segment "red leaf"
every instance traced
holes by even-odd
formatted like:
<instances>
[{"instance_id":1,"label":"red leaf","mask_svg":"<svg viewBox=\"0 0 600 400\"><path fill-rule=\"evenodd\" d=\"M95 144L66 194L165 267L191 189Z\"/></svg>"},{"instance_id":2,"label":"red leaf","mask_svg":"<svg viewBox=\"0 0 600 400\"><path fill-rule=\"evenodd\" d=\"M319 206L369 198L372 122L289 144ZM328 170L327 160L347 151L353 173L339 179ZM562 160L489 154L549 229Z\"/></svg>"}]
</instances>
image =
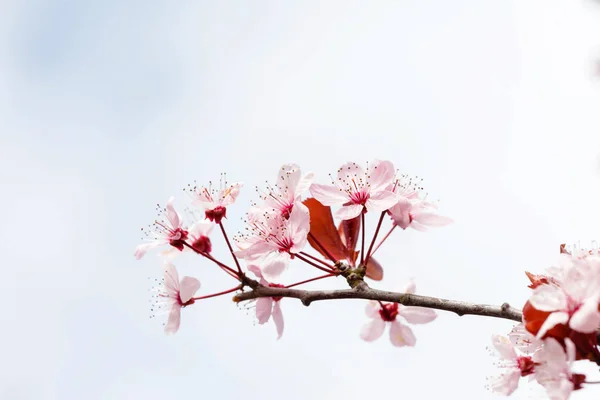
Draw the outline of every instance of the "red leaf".
<instances>
[{"instance_id":1,"label":"red leaf","mask_svg":"<svg viewBox=\"0 0 600 400\"><path fill-rule=\"evenodd\" d=\"M383 278L383 270L381 265L372 257L370 257L367 263L366 268L366 277L376 281L381 281Z\"/></svg>"},{"instance_id":2,"label":"red leaf","mask_svg":"<svg viewBox=\"0 0 600 400\"><path fill-rule=\"evenodd\" d=\"M309 244L322 255L329 260L329 255L334 258L334 262L340 260L347 260L348 256L348 251L346 247L343 243L337 230L334 224L331 208L322 204L317 200L313 198L308 198L302 203L308 207L310 214L310 229L308 239Z\"/></svg>"}]
</instances>

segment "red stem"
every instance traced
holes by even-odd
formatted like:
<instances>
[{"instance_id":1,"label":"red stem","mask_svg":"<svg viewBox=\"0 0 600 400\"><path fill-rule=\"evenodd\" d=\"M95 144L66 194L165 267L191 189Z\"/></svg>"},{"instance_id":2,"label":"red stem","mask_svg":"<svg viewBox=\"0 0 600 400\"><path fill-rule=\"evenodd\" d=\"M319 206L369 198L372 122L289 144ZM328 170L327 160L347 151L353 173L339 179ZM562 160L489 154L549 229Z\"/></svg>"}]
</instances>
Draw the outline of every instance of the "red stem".
<instances>
[{"instance_id":1,"label":"red stem","mask_svg":"<svg viewBox=\"0 0 600 400\"><path fill-rule=\"evenodd\" d=\"M184 241L183 244L198 254L199 254L205 257L214 262L220 267L227 273L231 276L238 280L240 280L241 275L237 273L237 272L226 265L222 263L215 259L207 253L203 252L199 252L191 246L191 245Z\"/></svg>"},{"instance_id":2,"label":"red stem","mask_svg":"<svg viewBox=\"0 0 600 400\"><path fill-rule=\"evenodd\" d=\"M364 256L365 244L365 233L366 229L365 222L365 216L364 209L362 213L361 212L362 226L362 235L361 254L361 260L360 265L364 265L364 260L365 260Z\"/></svg>"},{"instance_id":3,"label":"red stem","mask_svg":"<svg viewBox=\"0 0 600 400\"><path fill-rule=\"evenodd\" d=\"M309 235L314 241L321 249L326 255L333 263L337 262L337 260L332 255L316 238L313 234L309 232Z\"/></svg>"},{"instance_id":4,"label":"red stem","mask_svg":"<svg viewBox=\"0 0 600 400\"><path fill-rule=\"evenodd\" d=\"M332 272L331 269L327 269L320 266L305 258L301 255L297 253L294 253L293 255L303 261L316 268L325 272L331 273Z\"/></svg>"},{"instance_id":5,"label":"red stem","mask_svg":"<svg viewBox=\"0 0 600 400\"><path fill-rule=\"evenodd\" d=\"M394 224L390 230L383 238L380 242L371 253L371 255L372 257L375 253L383 243L391 234L393 232L397 225Z\"/></svg>"},{"instance_id":6,"label":"red stem","mask_svg":"<svg viewBox=\"0 0 600 400\"><path fill-rule=\"evenodd\" d=\"M386 211L382 212L380 217L372 240L367 253L364 264L365 265L367 264L371 256L371 252L375 243L377 237L382 224L382 222L386 212L384 212Z\"/></svg>"},{"instance_id":7,"label":"red stem","mask_svg":"<svg viewBox=\"0 0 600 400\"><path fill-rule=\"evenodd\" d=\"M335 268L335 267L326 263L326 262L312 255L305 252L298 253L313 260L314 261L318 262L327 267L332 269L333 271Z\"/></svg>"},{"instance_id":8,"label":"red stem","mask_svg":"<svg viewBox=\"0 0 600 400\"><path fill-rule=\"evenodd\" d=\"M325 278L330 277L336 276L338 274L330 273L325 275L324 275L313 278L299 282L286 286L284 287L289 288L296 286Z\"/></svg>"},{"instance_id":9,"label":"red stem","mask_svg":"<svg viewBox=\"0 0 600 400\"><path fill-rule=\"evenodd\" d=\"M241 284L237 286L228 290L213 294L199 297L194 297L191 299L196 300L200 300L215 297L233 292L238 290L241 288Z\"/></svg>"},{"instance_id":10,"label":"red stem","mask_svg":"<svg viewBox=\"0 0 600 400\"><path fill-rule=\"evenodd\" d=\"M219 222L219 225L228 247L231 253L238 270L238 272L241 276L242 273L239 261L234 253L234 251L231 245L222 223L223 222Z\"/></svg>"}]
</instances>

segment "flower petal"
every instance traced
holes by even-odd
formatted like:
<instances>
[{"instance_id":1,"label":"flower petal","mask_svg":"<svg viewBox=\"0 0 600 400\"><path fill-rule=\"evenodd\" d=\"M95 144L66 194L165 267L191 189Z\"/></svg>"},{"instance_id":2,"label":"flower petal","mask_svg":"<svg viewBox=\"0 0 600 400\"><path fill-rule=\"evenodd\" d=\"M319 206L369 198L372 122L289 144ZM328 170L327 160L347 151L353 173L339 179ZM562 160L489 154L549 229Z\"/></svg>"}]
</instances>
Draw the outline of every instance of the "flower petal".
<instances>
[{"instance_id":1,"label":"flower petal","mask_svg":"<svg viewBox=\"0 0 600 400\"><path fill-rule=\"evenodd\" d=\"M200 221L199 221L194 224L189 228L188 232L193 238L197 239L202 236L209 236L212 231L214 227L214 223L209 220L205 219Z\"/></svg>"},{"instance_id":2,"label":"flower petal","mask_svg":"<svg viewBox=\"0 0 600 400\"><path fill-rule=\"evenodd\" d=\"M170 311L167 322L164 329L165 334L175 334L178 330L180 326L180 318L181 306L178 304L173 304Z\"/></svg>"},{"instance_id":3,"label":"flower petal","mask_svg":"<svg viewBox=\"0 0 600 400\"><path fill-rule=\"evenodd\" d=\"M547 284L539 285L534 291L533 294L529 300L533 307L540 311L548 311L563 310L567 308L567 300L563 290L556 286Z\"/></svg>"},{"instance_id":4,"label":"flower petal","mask_svg":"<svg viewBox=\"0 0 600 400\"><path fill-rule=\"evenodd\" d=\"M273 307L273 311L272 316L273 316L273 320L275 324L278 336L277 339L280 339L283 333L284 329L284 322L282 312L280 306L280 301L275 301L275 303Z\"/></svg>"},{"instance_id":5,"label":"flower petal","mask_svg":"<svg viewBox=\"0 0 600 400\"><path fill-rule=\"evenodd\" d=\"M235 254L238 258L244 259L248 261L256 261L257 259L265 257L271 253L277 250L277 246L270 242L261 241L254 243L247 248L242 250L236 251Z\"/></svg>"},{"instance_id":6,"label":"flower petal","mask_svg":"<svg viewBox=\"0 0 600 400\"><path fill-rule=\"evenodd\" d=\"M412 207L411 201L405 197L399 196L397 199L397 203L388 210L391 217L395 225L399 226L403 229L406 229L411 223L410 211Z\"/></svg>"},{"instance_id":7,"label":"flower petal","mask_svg":"<svg viewBox=\"0 0 600 400\"><path fill-rule=\"evenodd\" d=\"M169 296L174 298L178 298L180 289L180 285L179 280L178 273L175 266L170 263L164 263L164 270L163 274L164 280L164 286L166 291Z\"/></svg>"},{"instance_id":8,"label":"flower petal","mask_svg":"<svg viewBox=\"0 0 600 400\"><path fill-rule=\"evenodd\" d=\"M399 306L399 314L408 322L414 324L423 324L431 322L437 318L436 312L432 309L425 308L421 307L405 306L406 307Z\"/></svg>"},{"instance_id":9,"label":"flower petal","mask_svg":"<svg viewBox=\"0 0 600 400\"><path fill-rule=\"evenodd\" d=\"M391 183L395 175L395 170L393 164L389 161L385 161L375 160L369 168L369 173L370 177L369 182L371 191L374 192L384 189Z\"/></svg>"},{"instance_id":10,"label":"flower petal","mask_svg":"<svg viewBox=\"0 0 600 400\"><path fill-rule=\"evenodd\" d=\"M416 291L416 283L411 279L400 291L401 293L414 294Z\"/></svg>"},{"instance_id":11,"label":"flower petal","mask_svg":"<svg viewBox=\"0 0 600 400\"><path fill-rule=\"evenodd\" d=\"M537 338L541 338L551 329L555 326L559 324L566 324L569 319L568 313L564 312L554 312L549 314L545 321L540 328L536 336Z\"/></svg>"},{"instance_id":12,"label":"flower petal","mask_svg":"<svg viewBox=\"0 0 600 400\"><path fill-rule=\"evenodd\" d=\"M216 201L219 201L221 205L225 207L230 205L234 203L238 196L240 192L241 187L243 186L243 182L237 182L232 184L220 193L220 198Z\"/></svg>"},{"instance_id":13,"label":"flower petal","mask_svg":"<svg viewBox=\"0 0 600 400\"><path fill-rule=\"evenodd\" d=\"M347 220L352 219L360 215L363 210L364 206L359 204L353 204L342 207L335 212L335 217L343 220Z\"/></svg>"},{"instance_id":14,"label":"flower petal","mask_svg":"<svg viewBox=\"0 0 600 400\"><path fill-rule=\"evenodd\" d=\"M379 311L381 308L378 302L373 300L367 302L365 310L366 315L370 318L380 318Z\"/></svg>"},{"instance_id":15,"label":"flower petal","mask_svg":"<svg viewBox=\"0 0 600 400\"><path fill-rule=\"evenodd\" d=\"M271 315L273 307L273 302L272 298L268 297L261 297L256 302L256 315L259 324L263 324L267 322Z\"/></svg>"},{"instance_id":16,"label":"flower petal","mask_svg":"<svg viewBox=\"0 0 600 400\"><path fill-rule=\"evenodd\" d=\"M385 328L386 323L380 318L374 318L369 322L365 324L361 330L360 334L360 338L368 342L371 342L381 337Z\"/></svg>"},{"instance_id":17,"label":"flower petal","mask_svg":"<svg viewBox=\"0 0 600 400\"><path fill-rule=\"evenodd\" d=\"M591 333L597 330L600 326L600 313L598 310L598 302L595 298L590 298L572 315L569 324L570 327L576 331L584 333Z\"/></svg>"},{"instance_id":18,"label":"flower petal","mask_svg":"<svg viewBox=\"0 0 600 400\"><path fill-rule=\"evenodd\" d=\"M348 199L347 193L340 188L334 186L318 184L313 183L310 187L310 191L311 195L321 203L326 206L332 206L339 205L345 203Z\"/></svg>"},{"instance_id":19,"label":"flower petal","mask_svg":"<svg viewBox=\"0 0 600 400\"><path fill-rule=\"evenodd\" d=\"M440 227L445 226L452 223L454 221L447 217L439 215L435 213L429 212L417 212L413 214L413 220L418 222L423 225L427 226Z\"/></svg>"},{"instance_id":20,"label":"flower petal","mask_svg":"<svg viewBox=\"0 0 600 400\"><path fill-rule=\"evenodd\" d=\"M142 258L146 253L149 250L156 247L166 243L166 241L152 241L154 242L146 243L137 246L135 250L134 255L138 260Z\"/></svg>"},{"instance_id":21,"label":"flower petal","mask_svg":"<svg viewBox=\"0 0 600 400\"><path fill-rule=\"evenodd\" d=\"M368 211L377 212L383 212L389 209L395 205L398 200L397 196L393 192L383 190L372 194L366 202L366 207Z\"/></svg>"},{"instance_id":22,"label":"flower petal","mask_svg":"<svg viewBox=\"0 0 600 400\"><path fill-rule=\"evenodd\" d=\"M295 188L295 195L296 199L300 199L303 193L307 191L309 188L314 178L314 173L311 172L304 176L300 181Z\"/></svg>"},{"instance_id":23,"label":"flower petal","mask_svg":"<svg viewBox=\"0 0 600 400\"><path fill-rule=\"evenodd\" d=\"M397 319L391 323L390 333L389 331L390 339L391 342L395 347L413 346L416 344L416 338L411 328L401 323Z\"/></svg>"},{"instance_id":24,"label":"flower petal","mask_svg":"<svg viewBox=\"0 0 600 400\"><path fill-rule=\"evenodd\" d=\"M287 253L278 253L269 257L265 258L264 262L261 266L262 275L266 280L271 281L276 280L286 268L289 263L290 259L290 255Z\"/></svg>"},{"instance_id":25,"label":"flower petal","mask_svg":"<svg viewBox=\"0 0 600 400\"><path fill-rule=\"evenodd\" d=\"M201 285L199 280L195 278L187 276L184 276L181 281L180 286L180 298L183 303L185 303L189 301L199 289Z\"/></svg>"},{"instance_id":26,"label":"flower petal","mask_svg":"<svg viewBox=\"0 0 600 400\"><path fill-rule=\"evenodd\" d=\"M509 339L501 335L494 334L492 337L492 343L494 347L498 352L501 358L505 360L514 360L517 358L517 354L515 350L513 345Z\"/></svg>"},{"instance_id":27,"label":"flower petal","mask_svg":"<svg viewBox=\"0 0 600 400\"><path fill-rule=\"evenodd\" d=\"M181 225L181 219L179 215L174 208L173 204L174 202L174 197L170 197L168 201L166 207L166 216L170 223L171 227L175 228L179 228Z\"/></svg>"}]
</instances>

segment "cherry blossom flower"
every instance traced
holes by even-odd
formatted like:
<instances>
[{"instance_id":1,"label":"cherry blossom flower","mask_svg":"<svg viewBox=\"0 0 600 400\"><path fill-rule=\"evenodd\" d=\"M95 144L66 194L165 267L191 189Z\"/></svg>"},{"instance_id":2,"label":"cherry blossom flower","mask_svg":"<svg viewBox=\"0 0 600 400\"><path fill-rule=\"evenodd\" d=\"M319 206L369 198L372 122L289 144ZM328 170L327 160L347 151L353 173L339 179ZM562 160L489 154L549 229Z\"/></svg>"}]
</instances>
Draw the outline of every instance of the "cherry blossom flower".
<instances>
[{"instance_id":1,"label":"cherry blossom flower","mask_svg":"<svg viewBox=\"0 0 600 400\"><path fill-rule=\"evenodd\" d=\"M508 337L500 335L492 335L492 343L496 351L499 358L495 365L501 368L502 372L498 375L488 379L488 389L499 394L507 396L513 393L517 388L521 377L529 376L531 381L534 377L536 364L530 355L542 347L542 341L538 340L524 329L523 324L519 324L513 328ZM521 352L526 354L520 354L517 350Z\"/></svg>"},{"instance_id":2,"label":"cherry blossom flower","mask_svg":"<svg viewBox=\"0 0 600 400\"><path fill-rule=\"evenodd\" d=\"M259 324L265 324L272 317L275 324L278 336L277 339L280 339L283 333L284 327L284 322L280 304L281 297L262 297L257 299L256 304L256 314ZM260 283L265 286L276 287L285 287L280 284L270 283L263 278L260 268L254 265L251 265L247 268L256 275L260 279Z\"/></svg>"},{"instance_id":3,"label":"cherry blossom flower","mask_svg":"<svg viewBox=\"0 0 600 400\"><path fill-rule=\"evenodd\" d=\"M376 301L369 301L366 307L366 315L373 320L364 325L360 333L360 337L364 340L370 342L376 340L381 337L387 324L390 324L390 340L393 345L398 347L409 346L414 346L416 343L416 338L411 328L406 325L401 323L397 318L399 316L403 317L408 323L415 324L424 324L433 321L437 316L436 312L431 309L419 307L406 306L396 303L383 303ZM404 293L414 293L416 288L415 283L411 281L401 292Z\"/></svg>"},{"instance_id":4,"label":"cherry blossom flower","mask_svg":"<svg viewBox=\"0 0 600 400\"><path fill-rule=\"evenodd\" d=\"M241 188L244 185L240 182L229 185L222 174L219 191L212 187L212 182L209 182L209 187L199 186L188 187L188 191L191 192L193 197L192 204L203 208L205 212L205 217L211 221L213 221L217 224L221 223L222 218L226 218L226 208L230 205L234 203L238 196Z\"/></svg>"},{"instance_id":5,"label":"cherry blossom flower","mask_svg":"<svg viewBox=\"0 0 600 400\"><path fill-rule=\"evenodd\" d=\"M348 162L339 168L337 174L337 181L332 180L333 186L317 184L311 184L310 189L312 196L326 206L343 206L335 213L335 217L345 220L354 218L367 211L382 212L393 206L397 200L395 194L386 189L394 177L394 168L392 162L375 160L366 170L354 162Z\"/></svg>"},{"instance_id":6,"label":"cherry blossom flower","mask_svg":"<svg viewBox=\"0 0 600 400\"><path fill-rule=\"evenodd\" d=\"M583 333L593 333L600 325L600 314L598 307L600 300L600 269L597 257L590 257L580 259L571 258L572 264L565 267L562 281L558 285L553 283L541 284L535 288L529 302L532 307L537 310L550 313L547 317L537 333L537 337L541 338L554 327L560 324L568 325L573 330Z\"/></svg>"},{"instance_id":7,"label":"cherry blossom flower","mask_svg":"<svg viewBox=\"0 0 600 400\"><path fill-rule=\"evenodd\" d=\"M421 190L420 181L409 177L403 174L400 178L396 179L386 188L397 195L397 200L396 204L389 208L388 213L391 217L394 224L404 230L410 227L416 230L422 231L426 231L428 227L438 227L445 226L453 222L450 218L438 214L434 211L437 207L434 203L427 201L421 198Z\"/></svg>"},{"instance_id":8,"label":"cherry blossom flower","mask_svg":"<svg viewBox=\"0 0 600 400\"><path fill-rule=\"evenodd\" d=\"M164 330L166 334L173 334L177 332L180 326L181 312L181 308L194 304L195 301L193 297L200 287L200 283L198 279L184 275L180 282L175 266L170 263L166 263L164 269L164 276L155 289L157 293L154 297L154 302L152 311L156 314L154 316L168 312L168 318Z\"/></svg>"},{"instance_id":9,"label":"cherry blossom flower","mask_svg":"<svg viewBox=\"0 0 600 400\"><path fill-rule=\"evenodd\" d=\"M202 220L197 222L189 228L189 236L191 245L195 251L202 253L210 253L212 250L212 244L209 236L213 229L215 225L211 222L206 220Z\"/></svg>"},{"instance_id":10,"label":"cherry blossom flower","mask_svg":"<svg viewBox=\"0 0 600 400\"><path fill-rule=\"evenodd\" d=\"M270 280L277 278L286 268L294 254L299 253L306 246L309 229L310 216L307 207L298 201L294 206L288 220L278 214L265 213L257 216L247 225L251 235L235 239L240 247L247 247L235 252L236 256L250 262L254 262L259 265L263 276Z\"/></svg>"},{"instance_id":11,"label":"cherry blossom flower","mask_svg":"<svg viewBox=\"0 0 600 400\"><path fill-rule=\"evenodd\" d=\"M295 203L301 200L301 196L310 186L312 182L314 174L310 172L303 177L299 166L295 164L285 164L280 168L278 176L277 183L273 186L267 186L268 193L261 193L261 198L265 201L265 206L273 209L287 219L290 215Z\"/></svg>"},{"instance_id":12,"label":"cherry blossom flower","mask_svg":"<svg viewBox=\"0 0 600 400\"><path fill-rule=\"evenodd\" d=\"M565 349L555 338L549 338L544 341L544 345L542 349L534 355L533 359L538 365L535 370L535 378L546 390L548 395L551 400L564 400L568 399L572 391L581 389L581 385L585 380L585 375L573 373L571 369L576 356L576 351L575 346L571 340L567 338L565 340Z\"/></svg>"},{"instance_id":13,"label":"cherry blossom flower","mask_svg":"<svg viewBox=\"0 0 600 400\"><path fill-rule=\"evenodd\" d=\"M180 214L173 207L174 197L171 197L168 201L165 209L161 210L164 214L167 220L156 220L145 235L150 238L151 242L142 244L136 247L134 255L138 260L142 258L148 250L162 245L169 244L180 251L184 250L184 243L188 236L188 232L183 225L183 221Z\"/></svg>"}]
</instances>

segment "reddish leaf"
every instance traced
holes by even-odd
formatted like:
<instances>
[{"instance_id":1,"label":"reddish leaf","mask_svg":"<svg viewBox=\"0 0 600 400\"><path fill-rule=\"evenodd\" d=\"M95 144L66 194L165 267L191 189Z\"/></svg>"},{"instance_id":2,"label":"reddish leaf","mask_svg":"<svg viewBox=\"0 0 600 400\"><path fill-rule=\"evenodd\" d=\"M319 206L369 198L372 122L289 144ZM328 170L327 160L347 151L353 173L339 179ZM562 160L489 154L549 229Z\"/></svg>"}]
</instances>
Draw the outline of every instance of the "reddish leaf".
<instances>
[{"instance_id":1,"label":"reddish leaf","mask_svg":"<svg viewBox=\"0 0 600 400\"><path fill-rule=\"evenodd\" d=\"M541 275L535 274L525 271L525 273L530 281L532 283L527 287L533 289L534 289L543 284L545 284L556 283L556 282L552 277L548 277L544 275Z\"/></svg>"},{"instance_id":2,"label":"reddish leaf","mask_svg":"<svg viewBox=\"0 0 600 400\"><path fill-rule=\"evenodd\" d=\"M322 204L317 200L313 198L308 198L302 203L308 207L310 214L310 230L308 238L309 244L322 255L326 258L329 258L328 253L335 259L331 261L346 260L348 257L348 251L342 241L334 224L331 208ZM326 251L321 247L322 245Z\"/></svg>"},{"instance_id":3,"label":"reddish leaf","mask_svg":"<svg viewBox=\"0 0 600 400\"><path fill-rule=\"evenodd\" d=\"M352 250L356 250L356 245L358 241L361 225L361 217L359 216L352 219L348 220L341 221L338 230L340 237L342 241L349 251Z\"/></svg>"},{"instance_id":4,"label":"reddish leaf","mask_svg":"<svg viewBox=\"0 0 600 400\"><path fill-rule=\"evenodd\" d=\"M572 254L566 249L566 244L561 244L560 247L560 253L563 254L563 253L566 254L570 254L568 255Z\"/></svg>"},{"instance_id":5,"label":"reddish leaf","mask_svg":"<svg viewBox=\"0 0 600 400\"><path fill-rule=\"evenodd\" d=\"M366 277L376 281L381 281L383 278L383 271L382 267L379 262L378 262L372 257L370 257L367 263L366 268Z\"/></svg>"},{"instance_id":6,"label":"reddish leaf","mask_svg":"<svg viewBox=\"0 0 600 400\"><path fill-rule=\"evenodd\" d=\"M535 336L550 313L550 312L541 311L533 307L529 301L527 301L524 306L522 311L523 313L523 321L526 330ZM568 336L570 330L565 324L558 324L547 332L543 338L552 337L561 340Z\"/></svg>"}]
</instances>

